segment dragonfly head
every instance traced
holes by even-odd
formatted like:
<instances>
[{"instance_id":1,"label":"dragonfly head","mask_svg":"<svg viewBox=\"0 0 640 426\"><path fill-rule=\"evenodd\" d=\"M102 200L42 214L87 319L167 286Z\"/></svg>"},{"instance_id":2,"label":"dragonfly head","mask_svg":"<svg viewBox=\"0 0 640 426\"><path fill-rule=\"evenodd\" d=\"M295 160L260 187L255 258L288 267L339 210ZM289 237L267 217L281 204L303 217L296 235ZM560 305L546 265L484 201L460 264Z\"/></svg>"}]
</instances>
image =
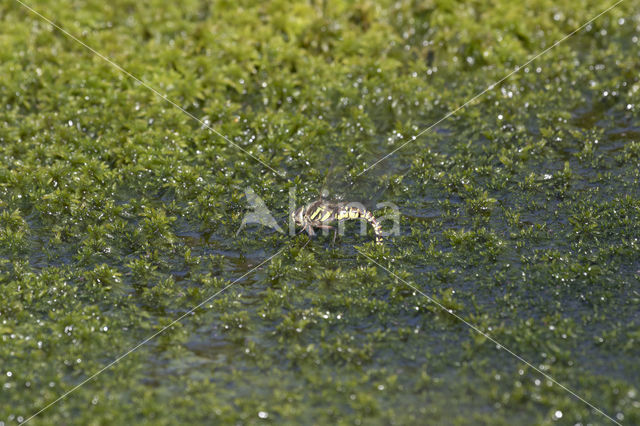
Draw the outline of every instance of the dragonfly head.
<instances>
[{"instance_id":1,"label":"dragonfly head","mask_svg":"<svg viewBox=\"0 0 640 426\"><path fill-rule=\"evenodd\" d=\"M291 216L294 222L297 226L304 226L305 222L304 215L305 207L301 207L291 213Z\"/></svg>"}]
</instances>

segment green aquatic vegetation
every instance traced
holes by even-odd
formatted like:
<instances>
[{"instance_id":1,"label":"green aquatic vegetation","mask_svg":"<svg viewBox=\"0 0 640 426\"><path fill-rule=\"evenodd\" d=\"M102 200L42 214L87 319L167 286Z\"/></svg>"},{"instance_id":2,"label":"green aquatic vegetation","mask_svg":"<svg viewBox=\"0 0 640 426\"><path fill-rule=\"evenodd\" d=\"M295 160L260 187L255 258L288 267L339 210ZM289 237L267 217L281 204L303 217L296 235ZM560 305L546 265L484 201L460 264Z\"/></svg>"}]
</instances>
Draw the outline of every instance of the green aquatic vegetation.
<instances>
[{"instance_id":1,"label":"green aquatic vegetation","mask_svg":"<svg viewBox=\"0 0 640 426\"><path fill-rule=\"evenodd\" d=\"M626 1L358 178L358 173L608 6L592 0L578 8L571 2L356 1L181 2L179 6L158 0L102 2L91 1L37 2L36 9L176 102L248 152L287 176L282 178L13 2L0 5L0 159L0 424L13 424L23 420L147 337L172 324L167 330L34 419L41 424L220 423L395 423L500 424L603 423L605 419L422 296L418 290L487 333L624 424L640 423L637 359L640 264L640 170L637 11ZM327 237L288 236L255 223L238 232L247 209L246 186L262 198L285 231L289 190L295 190L298 204L313 200L324 186L352 201L391 201L400 208L400 232L379 247L352 227L332 245ZM256 271L251 270L282 247L284 251ZM369 262L366 254L397 276Z\"/></svg>"},{"instance_id":2,"label":"green aquatic vegetation","mask_svg":"<svg viewBox=\"0 0 640 426\"><path fill-rule=\"evenodd\" d=\"M17 209L12 212L7 211L3 211L0 217L0 245L3 251L9 254L16 256L27 251L29 244L28 236L29 232L29 227L27 223L21 215L19 210Z\"/></svg>"}]
</instances>

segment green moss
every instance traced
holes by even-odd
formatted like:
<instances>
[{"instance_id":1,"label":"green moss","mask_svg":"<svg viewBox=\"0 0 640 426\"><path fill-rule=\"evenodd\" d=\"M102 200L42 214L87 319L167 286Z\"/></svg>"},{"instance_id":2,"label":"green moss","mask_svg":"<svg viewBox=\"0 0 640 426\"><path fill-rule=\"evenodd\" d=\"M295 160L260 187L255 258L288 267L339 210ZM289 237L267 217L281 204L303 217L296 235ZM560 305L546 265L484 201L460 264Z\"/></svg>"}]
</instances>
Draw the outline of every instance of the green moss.
<instances>
[{"instance_id":1,"label":"green moss","mask_svg":"<svg viewBox=\"0 0 640 426\"><path fill-rule=\"evenodd\" d=\"M640 99L637 28L640 22L632 3L623 3L358 178L358 173L610 5L593 0L576 9L574 2L346 1L205 2L189 0L174 4L158 0L101 2L38 1L37 10L140 78L271 167L286 172L284 179L12 1L0 6L0 159L0 425L20 422L168 324L170 328L35 418L38 424L313 423L415 424L425 422L455 424L604 423L604 418L362 256L367 255L625 424L640 423L638 356L640 294L640 144L637 124ZM247 208L244 188L249 185L281 219L286 216L290 188L305 203L325 187L343 193L346 201L390 201L401 208L401 233L378 246L351 227L333 246L329 237L286 236L254 224L236 234ZM254 273L245 274L283 246L283 252ZM171 322L203 302L202 306L178 323Z\"/></svg>"}]
</instances>

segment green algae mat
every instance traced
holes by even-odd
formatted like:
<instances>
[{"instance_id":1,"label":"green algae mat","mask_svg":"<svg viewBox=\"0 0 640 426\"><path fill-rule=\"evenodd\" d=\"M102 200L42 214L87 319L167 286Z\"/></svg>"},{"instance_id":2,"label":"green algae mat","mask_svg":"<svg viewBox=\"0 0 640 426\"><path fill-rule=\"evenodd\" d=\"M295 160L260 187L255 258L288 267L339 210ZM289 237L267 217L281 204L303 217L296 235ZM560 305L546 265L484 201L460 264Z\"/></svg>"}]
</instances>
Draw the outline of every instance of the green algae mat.
<instances>
[{"instance_id":1,"label":"green algae mat","mask_svg":"<svg viewBox=\"0 0 640 426\"><path fill-rule=\"evenodd\" d=\"M0 8L0 426L23 423L48 425L167 424L640 424L640 2L614 2L533 0L526 2L429 0L367 1L131 1L2 1ZM370 228L363 234L352 220L334 243L329 236L291 232L288 219L291 208L313 201L326 188L342 201L363 201L388 231L393 225L389 211L397 212L396 231L377 246ZM259 224L251 214L268 209L270 220Z\"/></svg>"}]
</instances>

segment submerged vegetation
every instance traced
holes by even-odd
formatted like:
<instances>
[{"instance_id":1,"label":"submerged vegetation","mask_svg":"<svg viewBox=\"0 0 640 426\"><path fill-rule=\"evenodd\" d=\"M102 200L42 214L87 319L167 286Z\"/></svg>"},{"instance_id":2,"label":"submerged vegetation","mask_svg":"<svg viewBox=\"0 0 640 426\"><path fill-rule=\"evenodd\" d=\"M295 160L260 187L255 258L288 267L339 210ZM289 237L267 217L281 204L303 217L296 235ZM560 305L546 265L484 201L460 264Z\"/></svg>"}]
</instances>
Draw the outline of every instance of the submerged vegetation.
<instances>
[{"instance_id":1,"label":"submerged vegetation","mask_svg":"<svg viewBox=\"0 0 640 426\"><path fill-rule=\"evenodd\" d=\"M364 253L527 360L621 423L640 424L640 65L640 17L635 0L622 3L357 179L355 175L609 6L603 2L533 1L293 1L49 1L29 2L31 6L285 176L279 176L15 2L2 2L0 11L0 426L21 422L145 339L218 292L217 296L32 420L33 424L226 423L340 423L408 424L426 421L449 424L605 424L608 420L359 254ZM236 234L247 208L243 189L250 186L274 212L287 216L289 190L295 188L300 204L315 198L330 167L357 183L344 189L356 201L370 195L357 189L363 180L385 190L382 198L401 207L401 234L376 247L371 237L348 232L332 246L328 238L291 237L254 224ZM283 251L255 272L243 275L283 247Z\"/></svg>"}]
</instances>

